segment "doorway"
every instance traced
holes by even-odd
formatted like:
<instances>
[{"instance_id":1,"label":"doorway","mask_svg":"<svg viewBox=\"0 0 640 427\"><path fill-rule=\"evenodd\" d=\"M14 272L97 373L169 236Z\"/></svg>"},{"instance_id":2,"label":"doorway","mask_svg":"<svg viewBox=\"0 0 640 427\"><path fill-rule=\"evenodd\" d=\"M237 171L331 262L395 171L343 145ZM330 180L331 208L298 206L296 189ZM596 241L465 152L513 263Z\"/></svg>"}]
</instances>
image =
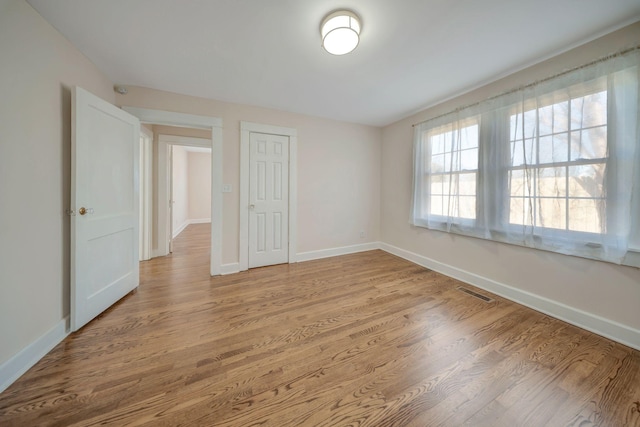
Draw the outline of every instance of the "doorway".
<instances>
[{"instance_id":1,"label":"doorway","mask_svg":"<svg viewBox=\"0 0 640 427\"><path fill-rule=\"evenodd\" d=\"M211 141L206 139L169 136L160 134L159 138L160 144L167 144L169 152L166 175L159 173L159 179L164 179L165 175L169 181L166 199L159 198L159 204L165 203L169 208L168 226L169 252L173 253L173 241L184 229L193 224L200 224L211 223Z\"/></svg>"},{"instance_id":2,"label":"doorway","mask_svg":"<svg viewBox=\"0 0 640 427\"><path fill-rule=\"evenodd\" d=\"M211 130L211 139L209 143L211 150L211 243L210 272L211 276L221 274L222 224L223 201L222 196L222 149L223 141L222 118L202 116L142 108L123 106L122 109L139 118L141 123ZM158 247L153 256L169 254L168 239L167 240L168 231L165 227L158 227ZM158 174L162 170L166 170L167 158L166 144L164 149L158 149L158 157L159 163ZM157 219L159 223L167 223L168 206L164 205L164 209L159 209L157 213ZM158 180L159 186L167 180Z\"/></svg>"}]
</instances>

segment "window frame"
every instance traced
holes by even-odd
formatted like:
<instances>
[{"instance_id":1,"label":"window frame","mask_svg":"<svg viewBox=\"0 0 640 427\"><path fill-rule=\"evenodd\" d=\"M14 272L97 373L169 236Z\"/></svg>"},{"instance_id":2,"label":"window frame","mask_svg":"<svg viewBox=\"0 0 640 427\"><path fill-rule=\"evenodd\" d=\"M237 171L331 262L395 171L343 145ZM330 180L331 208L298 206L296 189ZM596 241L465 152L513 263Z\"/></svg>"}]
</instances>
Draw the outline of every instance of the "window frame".
<instances>
[{"instance_id":1,"label":"window frame","mask_svg":"<svg viewBox=\"0 0 640 427\"><path fill-rule=\"evenodd\" d=\"M479 163L481 118L478 114L468 117L449 121L422 131L419 142L423 155L422 159L424 171L420 178L424 181L424 190L420 194L420 202L422 215L414 219L419 225L429 227L437 224L441 227L462 227L466 229L471 229L475 227L478 216L478 179L480 175ZM450 216L431 213L432 194L431 192L433 176L451 177L455 175L459 176L463 174L474 174L476 183L474 196L475 200L475 218L468 218L460 216ZM475 169L463 169L433 172L431 166L434 155L432 151L432 137L452 132L459 132L464 129L476 126L476 132L477 146L469 148L459 148L455 150L451 147L436 155L476 149L477 155ZM461 195L465 197L471 195Z\"/></svg>"},{"instance_id":2,"label":"window frame","mask_svg":"<svg viewBox=\"0 0 640 427\"><path fill-rule=\"evenodd\" d=\"M606 197L571 197L569 193L569 168L575 166L584 166L597 164L604 165L604 177L607 172L608 156L589 159L579 158L575 160L571 160L571 132L582 131L606 126L606 143L605 152L607 152L610 138L609 131L609 117L611 110L607 75L591 81L572 85L562 90L543 95L546 102L539 103L539 99L530 98L524 101L525 109L518 108L523 104L507 109L508 118L505 122L508 127L505 140L500 142L507 145L505 149L511 153L511 144L524 141L518 134L515 140L511 140L511 117L516 114L523 118L526 113L533 111L535 115L535 132L533 136L523 138L536 141L533 156L536 162L513 165L510 159L504 167L505 171L502 177L505 181L505 199L509 207L505 208L499 221L503 229L509 232L514 232L523 227L533 227L533 234L551 240L578 242L589 245L598 245L595 241L601 236L606 235L606 231L601 233L569 229L569 200L603 200L605 204L605 231L607 218L610 214L606 196L607 192L607 180L603 178L603 193ZM525 204L530 199L535 203L540 199L556 199L556 197L547 197L539 196L538 189L538 171L551 168L565 168L565 197L557 197L565 202L565 228L546 227L541 225L524 225L512 222L510 218L510 204L513 197L510 191L509 181L512 171L529 169L533 171L535 186L534 195L520 197ZM564 102L568 102L569 109L573 100L597 94L604 91L607 98L606 109L606 123L595 126L591 126L576 128L572 127L571 113L567 118L567 127L565 131L540 135L540 109ZM540 153L540 138L557 135L562 133L567 135L567 161L542 163L539 160ZM569 91L568 95L558 93ZM526 109L527 104L532 107ZM534 221L537 216L534 212ZM526 160L526 152L523 155Z\"/></svg>"}]
</instances>

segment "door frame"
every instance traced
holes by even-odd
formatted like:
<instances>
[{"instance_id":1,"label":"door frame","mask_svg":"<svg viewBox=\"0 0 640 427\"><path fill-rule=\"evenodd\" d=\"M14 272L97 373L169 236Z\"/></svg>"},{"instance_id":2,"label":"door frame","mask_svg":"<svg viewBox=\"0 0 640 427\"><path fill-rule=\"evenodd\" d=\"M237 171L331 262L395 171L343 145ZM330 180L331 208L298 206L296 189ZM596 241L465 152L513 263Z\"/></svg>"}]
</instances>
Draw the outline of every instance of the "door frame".
<instances>
[{"instance_id":1,"label":"door frame","mask_svg":"<svg viewBox=\"0 0 640 427\"><path fill-rule=\"evenodd\" d=\"M239 271L248 270L249 241L248 237L249 229L249 189L250 181L249 177L250 159L250 136L251 132L258 133L287 136L289 140L289 218L288 229L289 233L288 252L288 263L297 263L297 129L249 122L241 121L240 126L241 136L240 159L240 200L239 219L240 223L239 238Z\"/></svg>"},{"instance_id":2,"label":"door frame","mask_svg":"<svg viewBox=\"0 0 640 427\"><path fill-rule=\"evenodd\" d=\"M222 191L223 183L223 122L222 118L196 115L136 107L122 106L122 109L139 118L142 123L184 127L210 130L212 135L211 144L212 155L211 188L211 213L212 217L211 230L211 249L210 272L212 276L221 274L222 247L223 203ZM163 150L159 150L158 155L162 155Z\"/></svg>"},{"instance_id":3,"label":"door frame","mask_svg":"<svg viewBox=\"0 0 640 427\"><path fill-rule=\"evenodd\" d=\"M140 199L141 203L140 222L140 252L139 257L141 261L151 259L152 255L152 234L151 230L152 224L152 155L153 135L145 128L141 125L140 130L141 141L140 148L141 157L140 162L141 167L140 172L141 177L140 182Z\"/></svg>"}]
</instances>

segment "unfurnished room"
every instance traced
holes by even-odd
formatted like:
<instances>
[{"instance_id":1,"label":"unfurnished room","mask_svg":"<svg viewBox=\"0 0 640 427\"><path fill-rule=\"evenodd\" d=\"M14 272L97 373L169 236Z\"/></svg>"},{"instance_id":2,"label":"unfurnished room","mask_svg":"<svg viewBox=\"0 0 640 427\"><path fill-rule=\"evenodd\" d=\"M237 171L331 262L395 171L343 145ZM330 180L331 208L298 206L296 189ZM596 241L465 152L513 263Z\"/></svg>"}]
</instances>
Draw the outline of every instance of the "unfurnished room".
<instances>
[{"instance_id":1,"label":"unfurnished room","mask_svg":"<svg viewBox=\"0 0 640 427\"><path fill-rule=\"evenodd\" d=\"M640 2L636 0L236 0L0 0L0 426L340 426L640 427Z\"/></svg>"}]
</instances>

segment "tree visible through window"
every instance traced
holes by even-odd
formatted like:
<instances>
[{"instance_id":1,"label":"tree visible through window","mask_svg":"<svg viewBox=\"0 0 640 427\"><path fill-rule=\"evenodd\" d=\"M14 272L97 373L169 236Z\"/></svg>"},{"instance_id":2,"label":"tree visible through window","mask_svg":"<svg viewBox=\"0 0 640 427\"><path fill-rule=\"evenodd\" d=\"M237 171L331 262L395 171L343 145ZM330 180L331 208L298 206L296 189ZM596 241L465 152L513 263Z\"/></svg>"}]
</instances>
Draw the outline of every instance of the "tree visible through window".
<instances>
[{"instance_id":1,"label":"tree visible through window","mask_svg":"<svg viewBox=\"0 0 640 427\"><path fill-rule=\"evenodd\" d=\"M604 181L607 157L607 91L601 91L510 115L510 159L509 178L510 200L509 223L522 225L529 224L538 227L595 233L606 233L606 198Z\"/></svg>"}]
</instances>

